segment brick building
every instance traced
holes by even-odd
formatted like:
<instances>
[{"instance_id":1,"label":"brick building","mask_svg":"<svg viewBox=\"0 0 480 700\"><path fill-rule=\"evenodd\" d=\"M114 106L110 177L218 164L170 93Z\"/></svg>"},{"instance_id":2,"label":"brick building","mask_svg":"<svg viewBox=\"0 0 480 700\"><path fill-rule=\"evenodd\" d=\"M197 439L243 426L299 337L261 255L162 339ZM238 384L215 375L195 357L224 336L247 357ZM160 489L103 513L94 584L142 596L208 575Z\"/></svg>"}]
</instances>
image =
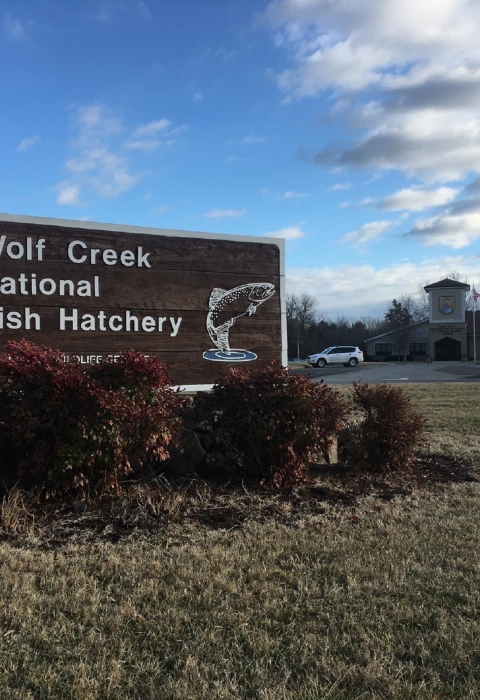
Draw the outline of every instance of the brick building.
<instances>
[{"instance_id":1,"label":"brick building","mask_svg":"<svg viewBox=\"0 0 480 700\"><path fill-rule=\"evenodd\" d=\"M429 296L429 317L412 324L405 328L387 332L366 340L366 354L377 361L402 357L406 353L407 359L425 361L431 358L438 361L465 361L474 357L473 313L466 310L466 295L471 289L468 284L447 278L424 287ZM480 350L480 312L476 312L475 320L477 357Z\"/></svg>"}]
</instances>

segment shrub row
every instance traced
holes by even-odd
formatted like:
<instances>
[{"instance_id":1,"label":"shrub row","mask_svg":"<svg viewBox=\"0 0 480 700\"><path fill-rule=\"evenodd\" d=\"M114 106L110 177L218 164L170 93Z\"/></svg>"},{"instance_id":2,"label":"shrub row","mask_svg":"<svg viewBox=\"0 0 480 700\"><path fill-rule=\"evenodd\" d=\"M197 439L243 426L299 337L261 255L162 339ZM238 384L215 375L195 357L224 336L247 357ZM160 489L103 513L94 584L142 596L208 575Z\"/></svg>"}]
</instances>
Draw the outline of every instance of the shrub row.
<instances>
[{"instance_id":1,"label":"shrub row","mask_svg":"<svg viewBox=\"0 0 480 700\"><path fill-rule=\"evenodd\" d=\"M385 473L391 471L397 472L406 471L410 468L420 446L426 442L426 419L412 408L410 399L400 387L384 384L371 386L357 382L353 384L352 403L358 417L343 432L346 459L359 471L376 472Z\"/></svg>"},{"instance_id":2,"label":"shrub row","mask_svg":"<svg viewBox=\"0 0 480 700\"><path fill-rule=\"evenodd\" d=\"M306 463L318 453L327 453L330 444L343 424L349 408L339 394L322 383L314 383L306 376L290 375L284 367L274 364L253 371L231 368L212 391L198 395L194 404L193 414L198 424L213 427L217 443L223 452L225 466L239 475L253 477L265 484L277 487L287 486L303 480L306 475Z\"/></svg>"},{"instance_id":3,"label":"shrub row","mask_svg":"<svg viewBox=\"0 0 480 700\"><path fill-rule=\"evenodd\" d=\"M7 343L5 355L0 358L0 444L2 448L4 469L25 488L40 491L45 498L74 496L80 498L100 492L106 488L113 491L117 490L119 479L131 472L136 465L148 460L162 460L168 456L168 448L176 432L179 422L176 396L170 388L165 368L158 360L133 352L125 352L115 361L107 359L88 368L76 362L65 362L61 353L23 341Z\"/></svg>"},{"instance_id":4,"label":"shrub row","mask_svg":"<svg viewBox=\"0 0 480 700\"><path fill-rule=\"evenodd\" d=\"M12 479L47 498L84 498L107 489L117 491L120 480L145 463L161 464L168 456L182 425L182 401L170 386L165 366L156 359L134 352L125 352L115 361L106 359L98 364L86 367L75 362L65 362L62 353L24 341L7 343L5 355L0 358L0 447L4 457L0 462L0 481L5 481L8 469ZM190 414L197 426L214 434L216 449L222 453L222 463L227 473L248 477L273 487L289 486L306 479L308 462L325 453L340 430L344 438L347 459L358 469L374 471L403 470L409 467L425 434L425 420L413 410L400 387L354 384L350 402L322 383L313 383L307 376L291 375L284 367L274 364L253 371L231 368L211 391L196 395ZM358 418L346 427L353 410Z\"/></svg>"}]
</instances>

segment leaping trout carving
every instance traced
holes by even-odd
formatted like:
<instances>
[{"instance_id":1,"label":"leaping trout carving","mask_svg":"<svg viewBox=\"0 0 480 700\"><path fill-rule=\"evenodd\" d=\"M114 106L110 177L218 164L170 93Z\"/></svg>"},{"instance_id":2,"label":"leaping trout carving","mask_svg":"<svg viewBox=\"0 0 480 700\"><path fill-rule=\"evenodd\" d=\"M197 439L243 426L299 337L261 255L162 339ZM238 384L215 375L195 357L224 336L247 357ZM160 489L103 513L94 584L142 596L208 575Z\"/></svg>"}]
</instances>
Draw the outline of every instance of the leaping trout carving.
<instances>
[{"instance_id":1,"label":"leaping trout carving","mask_svg":"<svg viewBox=\"0 0 480 700\"><path fill-rule=\"evenodd\" d=\"M239 350L230 348L229 331L237 319L243 316L251 316L255 314L258 306L266 301L274 295L275 291L274 285L269 283L250 283L228 290L216 288L211 292L209 303L209 310L206 320L206 327L210 337L217 349L202 354L205 359L221 361L243 361L256 359L256 355L246 350Z\"/></svg>"}]
</instances>

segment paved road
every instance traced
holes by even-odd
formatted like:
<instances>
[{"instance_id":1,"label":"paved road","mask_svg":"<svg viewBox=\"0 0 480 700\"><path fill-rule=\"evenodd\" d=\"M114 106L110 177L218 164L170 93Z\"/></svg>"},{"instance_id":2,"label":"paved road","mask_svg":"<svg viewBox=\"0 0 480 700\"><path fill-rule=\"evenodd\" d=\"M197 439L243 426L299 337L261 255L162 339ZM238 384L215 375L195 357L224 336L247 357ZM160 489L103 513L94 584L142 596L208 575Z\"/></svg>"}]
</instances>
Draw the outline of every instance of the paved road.
<instances>
[{"instance_id":1,"label":"paved road","mask_svg":"<svg viewBox=\"0 0 480 700\"><path fill-rule=\"evenodd\" d=\"M296 373L309 375L313 381L319 381L323 379L326 384L349 384L354 381L361 381L372 384L385 383L399 384L403 383L448 382L480 382L480 363L444 362L423 363L417 362L373 363L363 362L355 368L345 368L341 365L322 368L301 368L291 370Z\"/></svg>"}]
</instances>

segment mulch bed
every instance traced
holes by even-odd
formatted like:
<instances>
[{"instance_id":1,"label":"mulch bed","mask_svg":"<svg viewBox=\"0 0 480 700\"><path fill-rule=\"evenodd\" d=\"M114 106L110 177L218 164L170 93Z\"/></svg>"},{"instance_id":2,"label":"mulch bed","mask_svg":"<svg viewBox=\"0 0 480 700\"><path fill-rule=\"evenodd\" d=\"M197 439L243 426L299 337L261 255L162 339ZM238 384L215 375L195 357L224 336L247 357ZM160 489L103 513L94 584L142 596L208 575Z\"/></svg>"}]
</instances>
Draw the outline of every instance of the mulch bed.
<instances>
[{"instance_id":1,"label":"mulch bed","mask_svg":"<svg viewBox=\"0 0 480 700\"><path fill-rule=\"evenodd\" d=\"M431 483L452 483L473 482L479 480L480 474L471 463L466 460L449 457L442 455L429 455L417 459L413 472L420 481Z\"/></svg>"},{"instance_id":2,"label":"mulch bed","mask_svg":"<svg viewBox=\"0 0 480 700\"><path fill-rule=\"evenodd\" d=\"M99 498L90 503L77 503L61 506L49 504L41 506L29 500L22 515L24 526L5 529L0 521L0 541L7 541L14 546L55 549L71 542L93 543L97 541L109 541L114 543L133 533L147 534L166 530L172 525L187 524L214 529L231 530L273 521L282 525L294 527L318 527L334 516L357 522L356 510L361 506L362 497L368 496L378 499L378 503L410 497L414 492L444 490L451 483L480 482L480 472L468 461L440 455L425 455L416 460L407 474L387 476L359 474L343 465L311 465L309 482L280 492L264 490L252 483L197 479L161 480L139 486L131 483L120 496ZM178 496L178 504L172 509L170 501Z\"/></svg>"}]
</instances>

